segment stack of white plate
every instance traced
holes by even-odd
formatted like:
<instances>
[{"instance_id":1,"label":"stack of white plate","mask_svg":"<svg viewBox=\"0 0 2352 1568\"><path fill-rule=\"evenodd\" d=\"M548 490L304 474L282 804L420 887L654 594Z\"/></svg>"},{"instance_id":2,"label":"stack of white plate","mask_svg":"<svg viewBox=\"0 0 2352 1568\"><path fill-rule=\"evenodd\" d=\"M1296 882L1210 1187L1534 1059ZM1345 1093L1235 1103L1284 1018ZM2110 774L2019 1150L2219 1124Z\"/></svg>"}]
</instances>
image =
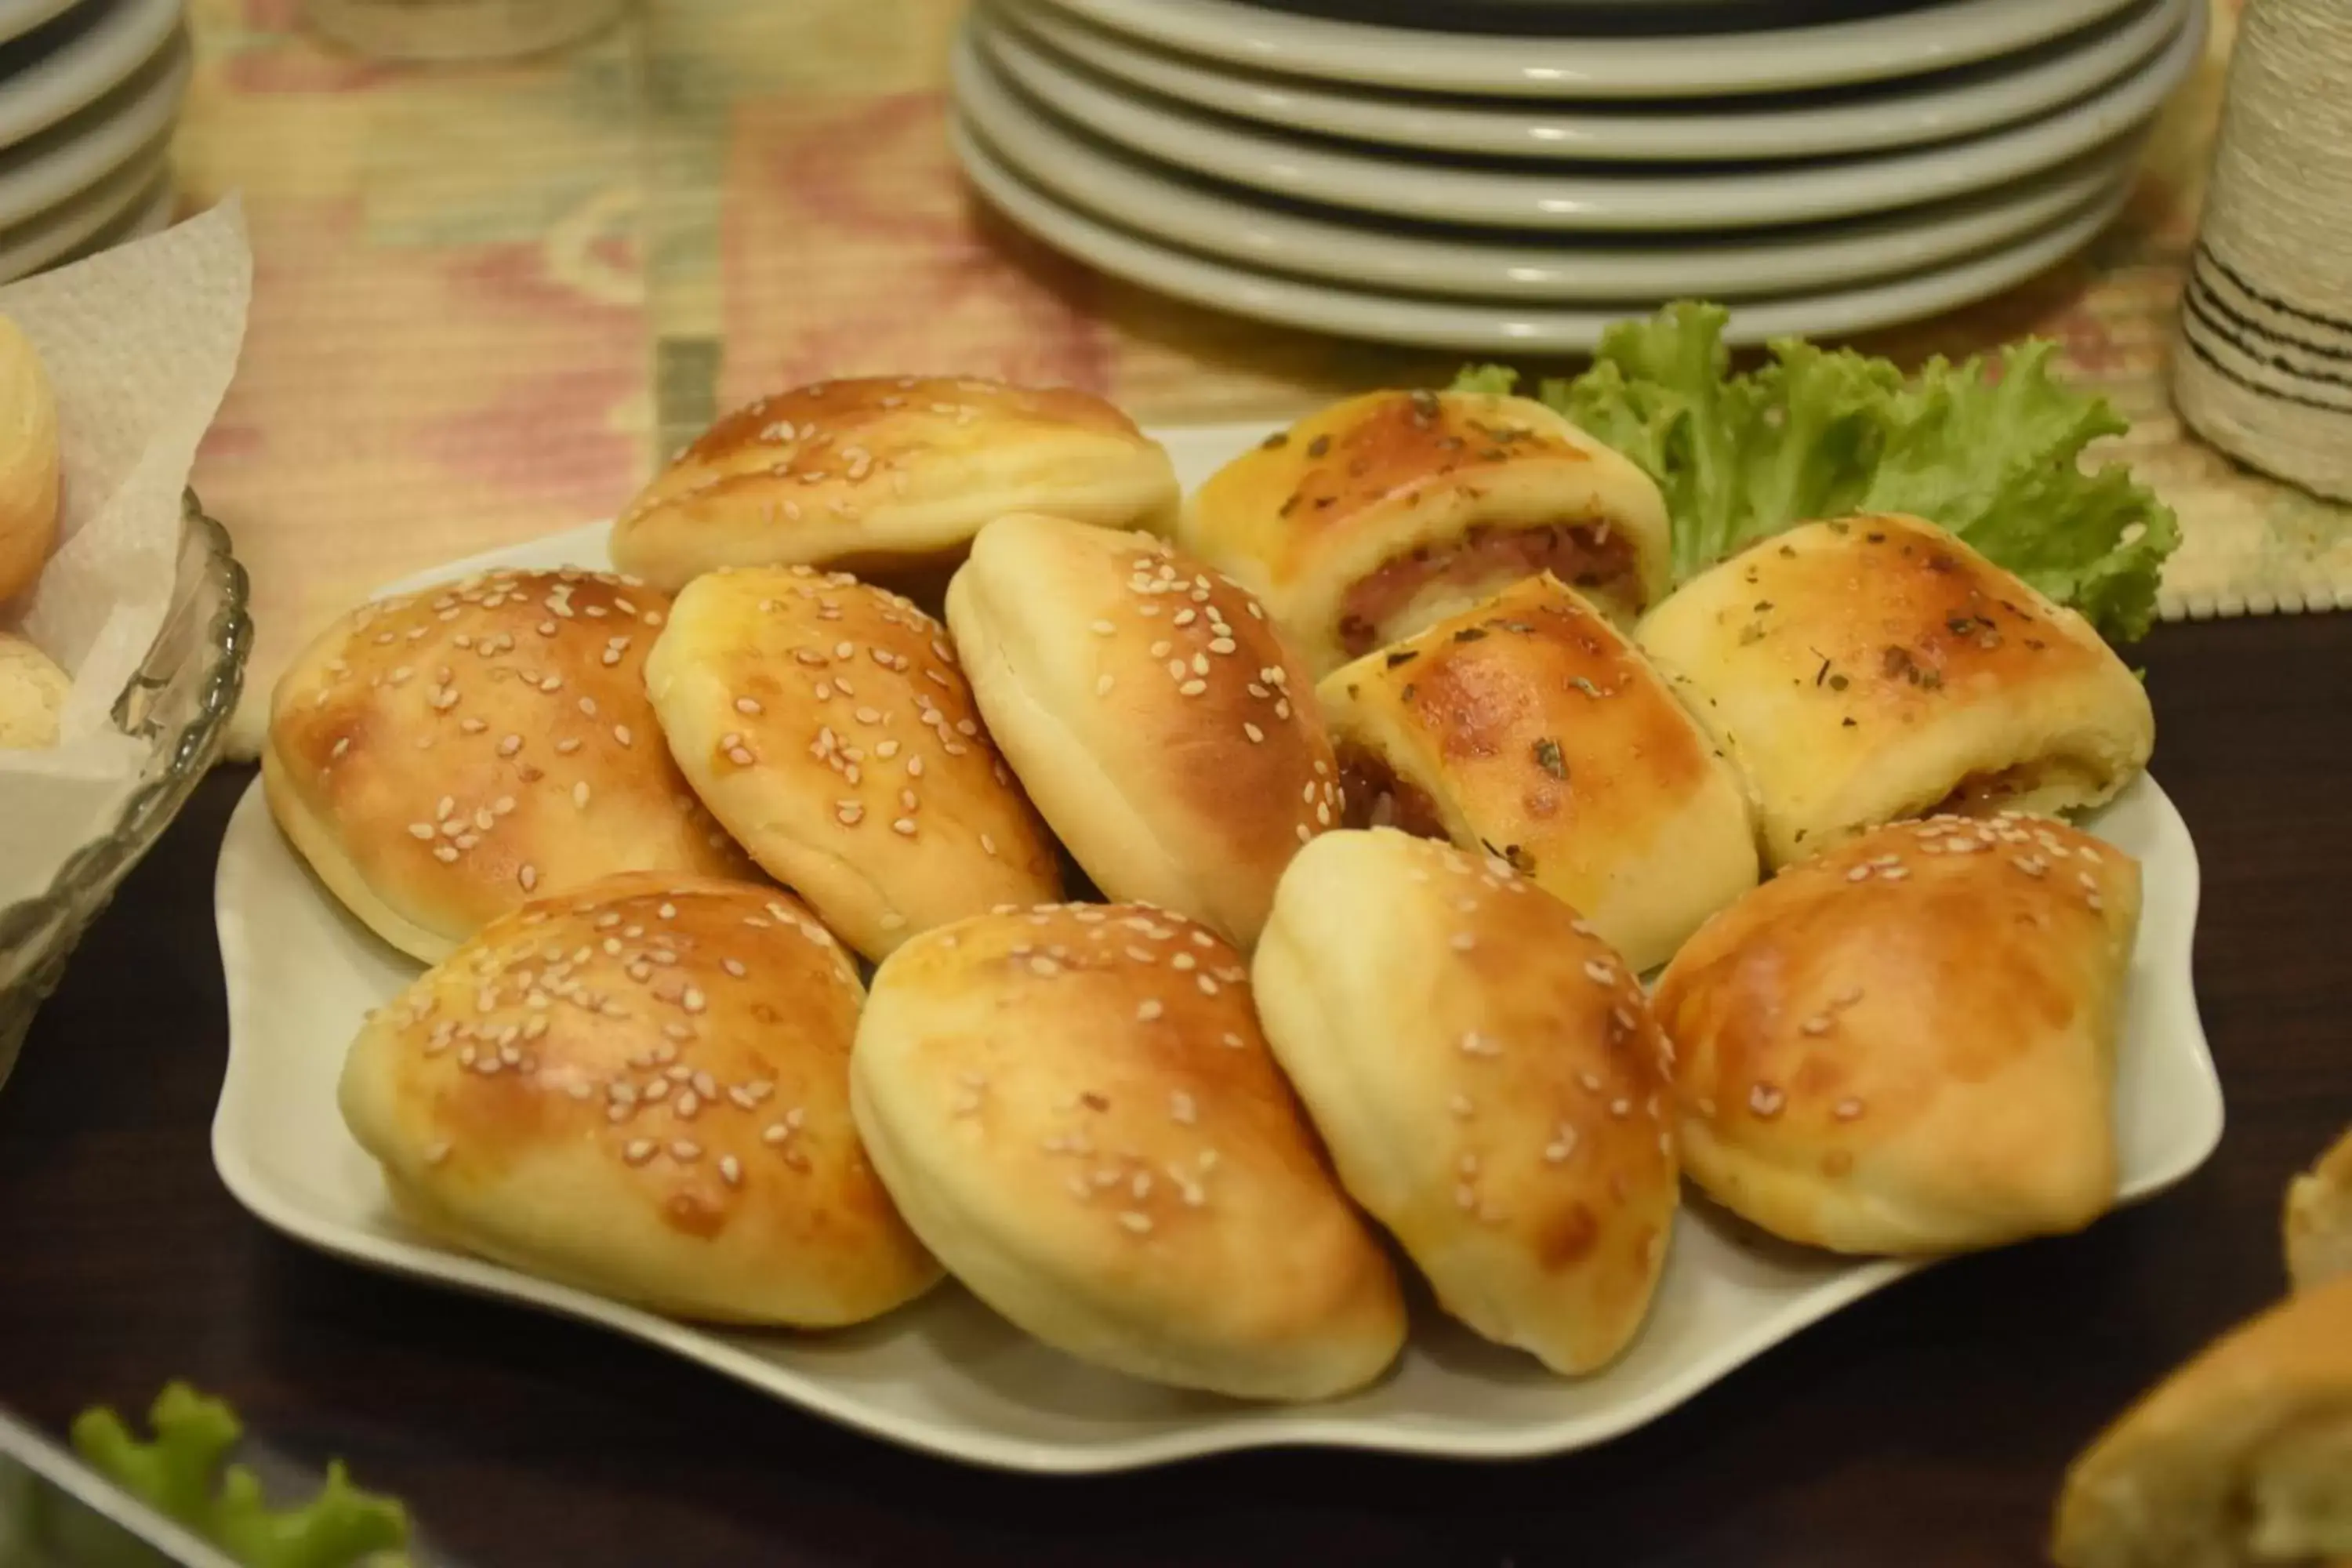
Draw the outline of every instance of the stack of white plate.
<instances>
[{"instance_id":1,"label":"stack of white plate","mask_svg":"<svg viewBox=\"0 0 2352 1568\"><path fill-rule=\"evenodd\" d=\"M12 279L161 226L170 220L173 199L167 145L192 74L192 56L183 26L184 0L0 0L0 279Z\"/></svg>"},{"instance_id":2,"label":"stack of white plate","mask_svg":"<svg viewBox=\"0 0 2352 1568\"><path fill-rule=\"evenodd\" d=\"M954 54L955 148L979 193L1023 228L1108 273L1233 312L1344 334L1459 349L1575 351L1591 347L1603 325L1680 296L1729 303L1735 341L1850 332L1951 308L2016 284L2089 243L2126 200L2145 132L2204 47L2208 0L976 0Z\"/></svg>"}]
</instances>

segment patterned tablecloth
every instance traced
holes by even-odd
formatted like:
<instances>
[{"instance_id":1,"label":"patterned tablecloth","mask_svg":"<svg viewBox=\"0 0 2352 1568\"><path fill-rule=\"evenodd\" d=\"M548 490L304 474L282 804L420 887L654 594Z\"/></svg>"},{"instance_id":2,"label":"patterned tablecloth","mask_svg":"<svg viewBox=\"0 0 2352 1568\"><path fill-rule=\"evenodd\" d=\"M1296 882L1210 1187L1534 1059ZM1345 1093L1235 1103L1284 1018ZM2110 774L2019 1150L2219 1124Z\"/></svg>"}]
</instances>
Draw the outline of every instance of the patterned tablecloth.
<instances>
[{"instance_id":1,"label":"patterned tablecloth","mask_svg":"<svg viewBox=\"0 0 2352 1568\"><path fill-rule=\"evenodd\" d=\"M323 619L390 576L611 513L665 453L735 400L826 374L942 370L1073 383L1103 392L1148 424L1286 416L1349 389L1449 375L1454 361L1229 320L1104 278L1030 243L969 199L944 145L944 61L961 0L645 0L626 24L587 48L527 66L423 71L376 67L330 51L297 28L298 0L193 0L201 68L176 147L188 203L244 192L258 261L245 364L198 467L198 489L232 528L254 577L260 637L247 718L289 653ZM2252 475L2189 437L2168 409L2163 365L2239 0L2221 0L2206 67L2171 104L2128 212L2087 253L1991 302L1864 343L1899 357L1974 351L2029 331L2058 338L2076 375L2103 386L2136 424L2122 450L2178 509L2187 535L2165 584L2168 614L2202 616L2352 605L2352 513Z\"/></svg>"}]
</instances>

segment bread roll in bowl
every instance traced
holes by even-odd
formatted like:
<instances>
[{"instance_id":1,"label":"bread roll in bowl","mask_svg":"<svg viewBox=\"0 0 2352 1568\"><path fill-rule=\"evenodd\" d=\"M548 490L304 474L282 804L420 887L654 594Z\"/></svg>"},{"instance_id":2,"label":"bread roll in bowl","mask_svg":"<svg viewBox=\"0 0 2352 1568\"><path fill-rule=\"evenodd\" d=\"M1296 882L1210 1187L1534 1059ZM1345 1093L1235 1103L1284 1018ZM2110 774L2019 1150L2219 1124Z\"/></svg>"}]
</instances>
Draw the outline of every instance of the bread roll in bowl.
<instances>
[{"instance_id":1,"label":"bread roll in bowl","mask_svg":"<svg viewBox=\"0 0 2352 1568\"><path fill-rule=\"evenodd\" d=\"M71 690L71 678L35 645L13 634L0 633L0 749L43 749L57 743L62 709Z\"/></svg>"},{"instance_id":2,"label":"bread roll in bowl","mask_svg":"<svg viewBox=\"0 0 2352 1568\"><path fill-rule=\"evenodd\" d=\"M2137 1404L2078 1458L2069 1471L2057 1511L2051 1554L2061 1568L2214 1568L2352 1561L2352 1279L2341 1279L2302 1291L2223 1336Z\"/></svg>"},{"instance_id":3,"label":"bread roll in bowl","mask_svg":"<svg viewBox=\"0 0 2352 1568\"><path fill-rule=\"evenodd\" d=\"M1639 972L1662 964L1703 920L1754 886L1759 873L1754 826L1744 781L1664 679L1590 603L1547 574L1515 584L1485 604L1342 668L1319 683L1317 693L1332 729L1350 826L1385 825L1500 857L1578 910Z\"/></svg>"},{"instance_id":4,"label":"bread roll in bowl","mask_svg":"<svg viewBox=\"0 0 2352 1568\"><path fill-rule=\"evenodd\" d=\"M646 687L671 752L701 800L765 869L796 889L850 945L877 959L916 932L1006 903L1050 902L1060 897L1059 868L1050 840L978 720L978 710L944 627L901 597L840 574L798 567L722 571L694 580L680 594L646 663Z\"/></svg>"},{"instance_id":5,"label":"bread roll in bowl","mask_svg":"<svg viewBox=\"0 0 2352 1568\"><path fill-rule=\"evenodd\" d=\"M1179 543L1260 595L1318 676L1488 598L1510 584L1548 571L1622 617L1635 616L1667 590L1670 568L1668 518L1656 485L1633 464L1533 399L1469 393L1379 391L1318 411L1224 466L1189 500L1178 529Z\"/></svg>"},{"instance_id":6,"label":"bread roll in bowl","mask_svg":"<svg viewBox=\"0 0 2352 1568\"><path fill-rule=\"evenodd\" d=\"M982 525L1008 511L1036 510L1097 526L1167 530L1179 496L1168 454L1103 399L1072 388L1030 388L971 378L853 378L819 383L761 399L725 416L686 449L626 507L612 530L610 551L615 564L671 590L719 566L819 565L887 577L953 565Z\"/></svg>"},{"instance_id":7,"label":"bread roll in bowl","mask_svg":"<svg viewBox=\"0 0 2352 1568\"><path fill-rule=\"evenodd\" d=\"M455 1246L550 1279L681 1317L731 1323L828 1327L868 1320L919 1294L939 1270L902 1223L866 1161L848 1110L848 1059L863 992L846 953L795 899L760 885L656 874L622 874L497 918L369 1020L347 1053L337 1098L352 1134L380 1163L398 1209L415 1223Z\"/></svg>"},{"instance_id":8,"label":"bread roll in bowl","mask_svg":"<svg viewBox=\"0 0 2352 1568\"><path fill-rule=\"evenodd\" d=\"M2300 1288L2340 1276L2352 1276L2352 1129L2348 1129L2309 1171L2294 1179L2289 1189L2284 1217L2285 1246L2290 1279Z\"/></svg>"},{"instance_id":9,"label":"bread roll in bowl","mask_svg":"<svg viewBox=\"0 0 2352 1568\"><path fill-rule=\"evenodd\" d=\"M2153 713L2144 688L2082 616L2053 603L1948 532L1916 518L1874 515L1809 524L1763 541L1686 583L1641 621L1637 640L1656 664L1688 679L1709 728L1729 737L1756 792L1769 858L1780 866L1881 822L1945 812L1986 816L2003 809L2047 813L2094 806L2110 798L2144 768L2153 745Z\"/></svg>"},{"instance_id":10,"label":"bread roll in bowl","mask_svg":"<svg viewBox=\"0 0 2352 1568\"><path fill-rule=\"evenodd\" d=\"M643 682L646 656L669 610L668 597L623 577L569 570L496 572L362 605L337 620L292 661L276 686L261 771L273 816L328 888L382 938L420 960L435 962L485 922L530 900L627 869L751 877L753 868L697 801L667 751Z\"/></svg>"},{"instance_id":11,"label":"bread roll in bowl","mask_svg":"<svg viewBox=\"0 0 2352 1568\"><path fill-rule=\"evenodd\" d=\"M1683 1166L1716 1201L1790 1241L1849 1253L1936 1254L2080 1229L2113 1205L2117 1182L2112 1106L2116 1043L2139 908L2138 866L2121 851L2056 821L2007 814L1990 821L1947 817L1880 828L1786 870L1706 923L1668 965L1653 996L1656 1015L1673 1045Z\"/></svg>"},{"instance_id":12,"label":"bread roll in bowl","mask_svg":"<svg viewBox=\"0 0 2352 1568\"><path fill-rule=\"evenodd\" d=\"M1308 1400L1343 1394L1377 1378L1401 1349L1406 1320L1388 1256L1339 1190L1258 1030L1243 958L1205 926L1158 909L1129 904L1065 906L983 916L910 940L879 967L852 1059L852 1104L873 1161L910 1225L961 1281L1014 1324L1075 1357L1151 1381L1255 1399Z\"/></svg>"},{"instance_id":13,"label":"bread roll in bowl","mask_svg":"<svg viewBox=\"0 0 2352 1568\"><path fill-rule=\"evenodd\" d=\"M1172 908L1203 921L1245 948L1254 942L1283 868L1300 846L1339 822L1341 804L1333 754L1304 670L1249 594L1156 539L1018 514L989 524L949 588L948 621L988 728L1053 830L1108 897Z\"/></svg>"},{"instance_id":14,"label":"bread roll in bowl","mask_svg":"<svg viewBox=\"0 0 2352 1568\"><path fill-rule=\"evenodd\" d=\"M33 586L56 544L60 507L60 436L52 387L37 351L16 323L0 316L0 601L15 597Z\"/></svg>"},{"instance_id":15,"label":"bread roll in bowl","mask_svg":"<svg viewBox=\"0 0 2352 1568\"><path fill-rule=\"evenodd\" d=\"M1618 1356L1643 1322L1666 1254L1680 1184L1664 1079L1667 1049L1633 971L1574 911L1500 864L1390 829L1328 834L1300 852L1286 874L1252 967L1258 1008L1268 1043L1306 1106L1348 1192L1395 1236L1447 1311L1489 1340L1523 1348L1561 1373L1589 1373Z\"/></svg>"}]
</instances>

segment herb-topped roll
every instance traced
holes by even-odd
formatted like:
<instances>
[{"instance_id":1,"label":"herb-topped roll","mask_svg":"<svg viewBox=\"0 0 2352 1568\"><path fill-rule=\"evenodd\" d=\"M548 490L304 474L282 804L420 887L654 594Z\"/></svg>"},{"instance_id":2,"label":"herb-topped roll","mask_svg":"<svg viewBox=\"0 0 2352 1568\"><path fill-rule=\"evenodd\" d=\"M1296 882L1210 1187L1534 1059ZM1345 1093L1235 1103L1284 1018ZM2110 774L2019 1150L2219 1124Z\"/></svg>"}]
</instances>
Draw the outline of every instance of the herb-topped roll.
<instances>
[{"instance_id":1,"label":"herb-topped roll","mask_svg":"<svg viewBox=\"0 0 2352 1568\"><path fill-rule=\"evenodd\" d=\"M1665 592L1669 573L1668 518L1655 485L1634 465L1534 400L1482 394L1387 391L1362 395L1323 410L1227 464L1190 500L1178 531L1181 543L1260 595L1319 675L1476 604L1513 583L1548 572L1618 616L1633 616Z\"/></svg>"},{"instance_id":2,"label":"herb-topped roll","mask_svg":"<svg viewBox=\"0 0 2352 1568\"><path fill-rule=\"evenodd\" d=\"M1481 606L1337 670L1317 689L1335 737L1350 826L1390 826L1500 858L1578 910L1639 972L1664 962L1703 920L1756 885L1759 867L1745 783L1661 676L1591 605L1547 575L1517 584Z\"/></svg>"},{"instance_id":3,"label":"herb-topped roll","mask_svg":"<svg viewBox=\"0 0 2352 1568\"><path fill-rule=\"evenodd\" d=\"M1913 517L1868 515L1805 525L1759 542L1686 584L1644 617L1636 635L1644 652L1699 694L1701 719L1733 742L1757 793L1769 858L1780 866L1882 822L1937 813L2048 812L2096 805L2110 798L2144 768L2154 742L2153 711L2141 684L2082 616L2056 605L1945 531Z\"/></svg>"}]
</instances>

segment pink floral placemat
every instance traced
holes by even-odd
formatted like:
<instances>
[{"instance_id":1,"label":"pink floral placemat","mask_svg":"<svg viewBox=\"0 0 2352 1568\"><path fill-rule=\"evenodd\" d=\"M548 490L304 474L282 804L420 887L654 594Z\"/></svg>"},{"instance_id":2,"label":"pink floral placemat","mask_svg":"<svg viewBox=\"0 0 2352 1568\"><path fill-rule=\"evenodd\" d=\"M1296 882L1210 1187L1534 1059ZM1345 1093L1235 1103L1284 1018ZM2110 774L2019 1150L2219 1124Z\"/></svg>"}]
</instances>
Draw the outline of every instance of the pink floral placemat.
<instances>
[{"instance_id":1,"label":"pink floral placemat","mask_svg":"<svg viewBox=\"0 0 2352 1568\"><path fill-rule=\"evenodd\" d=\"M1076 383L1106 393L1147 424L1277 416L1365 385L1448 376L1455 362L1226 319L1099 276L1012 232L968 197L945 145L944 61L961 0L660 0L591 47L524 66L424 71L375 67L333 52L299 30L296 0L194 0L200 71L176 148L189 202L245 193L258 266L244 367L199 465L197 485L253 572L259 638L242 734L248 752L275 672L317 626L381 581L440 562L610 514L666 452L736 400L826 374L940 370ZM2352 605L2352 513L2252 475L2186 436L2164 394L2167 345L2237 7L2222 0L2206 70L2173 102L2130 211L2084 256L1987 304L1866 343L1898 357L1971 352L2028 331L2057 337L2076 374L2103 386L2137 424L2122 450L2182 513L2188 538L2167 575L2167 613L2200 616Z\"/></svg>"}]
</instances>

